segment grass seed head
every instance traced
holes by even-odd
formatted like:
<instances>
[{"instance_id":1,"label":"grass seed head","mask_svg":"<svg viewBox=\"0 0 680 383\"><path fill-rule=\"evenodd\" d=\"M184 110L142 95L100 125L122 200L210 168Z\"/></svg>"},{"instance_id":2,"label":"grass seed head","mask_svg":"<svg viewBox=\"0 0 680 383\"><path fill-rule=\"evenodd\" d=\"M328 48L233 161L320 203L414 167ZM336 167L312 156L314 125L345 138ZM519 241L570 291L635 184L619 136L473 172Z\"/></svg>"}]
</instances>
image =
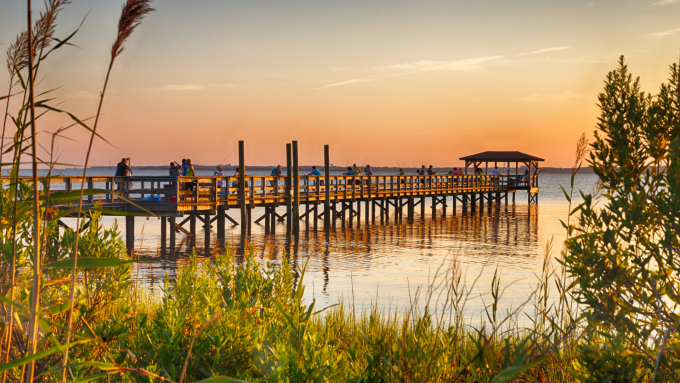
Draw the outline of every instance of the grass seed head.
<instances>
[{"instance_id":1,"label":"grass seed head","mask_svg":"<svg viewBox=\"0 0 680 383\"><path fill-rule=\"evenodd\" d=\"M125 41L128 39L134 30L141 22L146 15L155 10L150 7L151 0L127 0L123 7L118 26L118 32L117 37L112 47L111 54L111 62L113 62L118 55L122 53Z\"/></svg>"}]
</instances>

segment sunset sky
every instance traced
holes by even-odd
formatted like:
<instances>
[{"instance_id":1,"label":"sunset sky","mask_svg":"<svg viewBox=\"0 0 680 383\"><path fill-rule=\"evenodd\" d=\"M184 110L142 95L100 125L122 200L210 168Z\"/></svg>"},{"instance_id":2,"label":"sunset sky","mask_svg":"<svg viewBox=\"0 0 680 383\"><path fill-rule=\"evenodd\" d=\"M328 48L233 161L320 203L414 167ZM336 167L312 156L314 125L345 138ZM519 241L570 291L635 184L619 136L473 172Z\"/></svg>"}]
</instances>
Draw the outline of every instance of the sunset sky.
<instances>
[{"instance_id":1,"label":"sunset sky","mask_svg":"<svg viewBox=\"0 0 680 383\"><path fill-rule=\"evenodd\" d=\"M133 34L113 70L98 131L112 143L96 142L91 163L98 165L116 164L123 156L131 156L135 165L160 165L187 157L203 165L238 162L238 140L246 140L246 164L265 165L285 162L285 143L298 139L301 165L323 164L323 144L331 144L331 163L367 162L374 166L460 166L459 157L487 150L519 150L545 158L544 166L571 166L576 141L582 132L592 133L599 112L596 103L606 73L615 68L618 55L625 55L632 73L641 77L644 90L654 92L667 79L668 65L678 60L680 53L680 0L528 1L487 0L467 1L289 1L158 0L153 3L155 10ZM87 17L71 48L59 49L41 68L39 90L57 88L54 103L84 119L95 114L123 0L74 0L61 12L57 37L66 37ZM1 0L0 11L0 49L4 51L25 27L25 1ZM72 128L67 135L76 141L59 140L60 163L83 163L88 137L83 129ZM39 131L54 131L68 121L57 115L38 120ZM0 70L0 94L7 94L8 73ZM43 135L40 141L48 147L49 135ZM11 103L10 113L15 116L17 104Z\"/></svg>"}]
</instances>

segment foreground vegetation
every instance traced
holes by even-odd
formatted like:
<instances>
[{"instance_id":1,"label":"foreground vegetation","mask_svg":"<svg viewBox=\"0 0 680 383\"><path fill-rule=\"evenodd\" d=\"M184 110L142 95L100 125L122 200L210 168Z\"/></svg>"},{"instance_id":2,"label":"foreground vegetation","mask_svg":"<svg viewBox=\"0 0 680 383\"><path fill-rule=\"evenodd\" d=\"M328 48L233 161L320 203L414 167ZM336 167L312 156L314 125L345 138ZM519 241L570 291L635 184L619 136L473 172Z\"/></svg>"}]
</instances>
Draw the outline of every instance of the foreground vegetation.
<instances>
[{"instance_id":1,"label":"foreground vegetation","mask_svg":"<svg viewBox=\"0 0 680 383\"><path fill-rule=\"evenodd\" d=\"M589 148L585 136L578 142L570 189L564 191L569 204L569 219L563 223L568 236L554 269L550 246L546 248L543 268L528 299L510 311L500 312L498 303L503 293L497 271L488 290L491 298L480 319L469 324L464 312L472 290L480 286L466 286L457 259L447 259L429 285L418 290L411 305L391 313L378 308L358 312L349 304L318 310L304 299L304 274L296 275L288 263L261 266L251 251L243 260L228 252L211 260L192 257L173 280L166 280L161 294L155 296L132 279L130 260L115 226L106 230L100 225L101 207L82 212L83 191L47 193L50 177L38 178L37 165L55 166L54 144L72 127L85 128L92 136L83 164L85 176L99 117L114 61L143 17L151 11L148 0L127 0L123 9L96 115L84 120L55 107L47 96L55 89L36 91L34 81L46 59L57 49L67 47L75 32L63 39L54 38L57 16L69 0L48 0L38 20L10 46L7 63L10 76L3 127L2 145L10 180L0 188L0 365L1 382L66 381L238 381L380 381L431 382L578 381L599 382L676 381L680 378L680 235L680 67L672 65L670 79L655 96L643 93L621 57L618 68L608 74L599 102L601 112L593 145ZM574 179L585 157L589 155L588 163L602 181L592 193L581 195L583 202L572 207ZM36 126L47 112L65 117L70 124L51 133L51 147L39 158ZM67 214L90 218L89 227L81 223L60 233L57 222ZM19 169L28 156L33 170L32 183L18 179ZM520 326L518 316L528 314L530 326ZM14 137L5 143L6 129L14 127ZM10 98L20 107L9 113Z\"/></svg>"}]
</instances>

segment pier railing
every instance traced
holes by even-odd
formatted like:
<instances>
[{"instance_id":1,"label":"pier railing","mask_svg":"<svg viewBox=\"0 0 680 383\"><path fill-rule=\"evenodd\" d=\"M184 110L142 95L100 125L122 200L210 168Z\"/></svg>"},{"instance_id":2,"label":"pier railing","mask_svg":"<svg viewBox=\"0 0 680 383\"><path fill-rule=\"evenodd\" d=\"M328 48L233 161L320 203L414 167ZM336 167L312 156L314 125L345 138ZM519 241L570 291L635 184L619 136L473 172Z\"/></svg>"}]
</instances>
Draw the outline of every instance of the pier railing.
<instances>
[{"instance_id":1,"label":"pier railing","mask_svg":"<svg viewBox=\"0 0 680 383\"><path fill-rule=\"evenodd\" d=\"M327 186L325 176L307 176L302 176L292 185L287 184L288 176L246 176L244 193L248 204L275 203L284 203L297 184L301 201L323 201L328 192L332 200L350 200L417 195L468 193L514 190L525 190L538 187L538 175L381 175L365 176L331 175ZM156 210L195 210L210 205L239 206L239 178L232 176L186 177L85 177L60 176L49 178L50 193L62 191L69 192L79 190L84 181L86 189L102 189L102 194L88 195L83 199L83 203L91 203L124 204L124 197L144 206L152 207ZM3 176L2 183L6 184L10 181Z\"/></svg>"}]
</instances>

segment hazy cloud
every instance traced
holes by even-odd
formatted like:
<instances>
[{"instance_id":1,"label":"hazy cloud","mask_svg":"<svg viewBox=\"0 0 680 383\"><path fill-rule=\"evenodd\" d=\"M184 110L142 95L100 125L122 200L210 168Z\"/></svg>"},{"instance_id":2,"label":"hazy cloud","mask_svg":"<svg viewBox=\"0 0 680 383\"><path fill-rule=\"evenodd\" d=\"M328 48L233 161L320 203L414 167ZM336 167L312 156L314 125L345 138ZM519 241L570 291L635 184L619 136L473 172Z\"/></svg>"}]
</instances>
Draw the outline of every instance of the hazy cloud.
<instances>
[{"instance_id":1,"label":"hazy cloud","mask_svg":"<svg viewBox=\"0 0 680 383\"><path fill-rule=\"evenodd\" d=\"M503 56L497 55L495 56L491 56L451 61L433 61L423 60L410 63L405 63L386 66L380 66L372 68L373 70L386 71L393 71L397 70L408 71L408 73L417 73L429 71L469 71L481 69L481 64L503 58Z\"/></svg>"},{"instance_id":2,"label":"hazy cloud","mask_svg":"<svg viewBox=\"0 0 680 383\"><path fill-rule=\"evenodd\" d=\"M519 101L526 102L551 101L552 100L561 100L582 97L583 95L574 93L570 90L566 90L566 91L558 93L540 94L532 94L519 99Z\"/></svg>"},{"instance_id":3,"label":"hazy cloud","mask_svg":"<svg viewBox=\"0 0 680 383\"><path fill-rule=\"evenodd\" d=\"M672 35L677 33L680 32L680 28L673 28L675 29L670 29L665 31L648 34L648 36L658 37L662 37Z\"/></svg>"},{"instance_id":4,"label":"hazy cloud","mask_svg":"<svg viewBox=\"0 0 680 383\"><path fill-rule=\"evenodd\" d=\"M546 48L542 49L528 52L525 52L517 54L517 56L521 56L537 54L549 52L565 50L571 48L568 46L559 46L557 47Z\"/></svg>"},{"instance_id":5,"label":"hazy cloud","mask_svg":"<svg viewBox=\"0 0 680 383\"><path fill-rule=\"evenodd\" d=\"M369 68L370 71L377 72L381 72L381 74L333 82L327 84L317 89L325 89L340 86L379 80L391 77L407 75L433 71L472 71L481 70L484 64L500 60L506 57L501 55L489 56L449 61L442 61L422 60L406 63L383 66L378 66ZM529 52L518 53L514 56L524 56L569 49L569 46L557 46ZM338 66L331 69L337 70Z\"/></svg>"},{"instance_id":6,"label":"hazy cloud","mask_svg":"<svg viewBox=\"0 0 680 383\"><path fill-rule=\"evenodd\" d=\"M436 61L422 60L414 62L397 64L370 68L371 71L383 72L383 74L368 76L329 83L317 89L323 89L358 83L374 81L391 77L407 75L431 71L472 71L481 69L483 63L494 61L503 58L503 56L499 55L450 61Z\"/></svg>"},{"instance_id":7,"label":"hazy cloud","mask_svg":"<svg viewBox=\"0 0 680 383\"><path fill-rule=\"evenodd\" d=\"M167 91L196 91L205 90L209 88L232 88L236 86L233 84L167 84L169 85L164 85L154 90Z\"/></svg>"},{"instance_id":8,"label":"hazy cloud","mask_svg":"<svg viewBox=\"0 0 680 383\"><path fill-rule=\"evenodd\" d=\"M680 3L680 0L660 0L652 4L652 6L662 6L667 5L676 4Z\"/></svg>"}]
</instances>

